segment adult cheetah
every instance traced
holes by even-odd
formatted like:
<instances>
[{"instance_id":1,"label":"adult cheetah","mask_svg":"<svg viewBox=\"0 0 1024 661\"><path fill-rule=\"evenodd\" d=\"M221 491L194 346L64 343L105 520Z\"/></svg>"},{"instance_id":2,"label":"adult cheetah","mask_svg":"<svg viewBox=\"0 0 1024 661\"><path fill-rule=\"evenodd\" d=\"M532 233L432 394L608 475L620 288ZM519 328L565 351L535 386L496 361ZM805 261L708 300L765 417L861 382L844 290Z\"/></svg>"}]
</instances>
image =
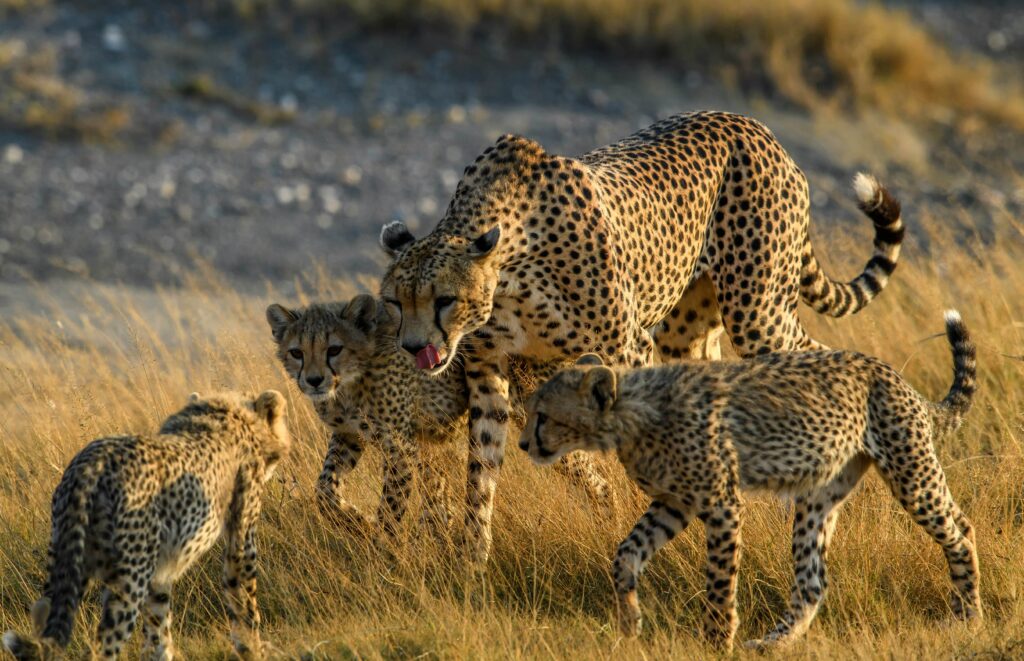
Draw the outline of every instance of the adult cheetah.
<instances>
[{"instance_id":1,"label":"adult cheetah","mask_svg":"<svg viewBox=\"0 0 1024 661\"><path fill-rule=\"evenodd\" d=\"M223 583L231 620L231 635L236 652L243 658L262 658L256 590L256 553L254 531L260 512L263 486L292 444L286 425L286 401L278 391L268 390L253 399L230 393L202 398L194 394L186 407L166 420L156 436L113 436L93 441L75 456L53 494L49 577L41 598L31 609L37 637L31 638L10 630L3 635L4 646L19 660L54 657L70 641L75 613L90 578L104 582L103 604L94 656L114 660L132 633L141 607L145 604L143 659L170 659L173 655L170 603L171 584L221 537L225 543Z\"/></svg>"},{"instance_id":2,"label":"adult cheetah","mask_svg":"<svg viewBox=\"0 0 1024 661\"><path fill-rule=\"evenodd\" d=\"M657 343L665 356L685 355L721 321L739 355L821 347L806 334L797 317L798 300L803 299L817 311L840 317L860 310L881 291L895 267L903 235L899 203L870 176L854 180L861 208L875 223L875 253L862 273L850 283L838 283L822 273L808 237L809 207L806 178L768 129L751 118L719 112L702 112L671 117L614 144L594 150L577 159L548 154L537 142L506 134L468 166L443 219L429 235L417 241L400 222L383 227L380 243L393 257L379 291L401 317L398 343L416 357L417 365L434 373L445 370L463 344L470 393L471 487L467 494L467 525L479 531L477 557L484 561L488 553L494 492L508 430L508 355L539 361L566 360L592 350L616 364L651 364L656 348L647 330L667 318Z\"/></svg>"},{"instance_id":3,"label":"adult cheetah","mask_svg":"<svg viewBox=\"0 0 1024 661\"><path fill-rule=\"evenodd\" d=\"M648 560L696 516L704 522L707 540L708 637L729 648L737 625L735 598L742 508L741 489L767 490L796 496L792 546L795 574L788 610L769 634L748 646L759 647L787 643L807 630L821 603L827 586L825 559L840 507L868 468L874 464L908 514L943 548L955 588L953 612L966 619L982 617L973 527L952 498L931 440L937 433L957 427L971 404L975 385L975 350L957 312L946 315L946 331L954 359L954 382L946 398L936 405L922 397L893 368L876 359L849 350L779 353L744 361L711 363L690 362L656 368L608 368L592 353L542 386L530 402L520 445L537 463L548 464L569 450L614 450L630 477L654 500L618 549L613 572L619 603L620 626L627 635L636 635L640 625L637 580Z\"/></svg>"}]
</instances>

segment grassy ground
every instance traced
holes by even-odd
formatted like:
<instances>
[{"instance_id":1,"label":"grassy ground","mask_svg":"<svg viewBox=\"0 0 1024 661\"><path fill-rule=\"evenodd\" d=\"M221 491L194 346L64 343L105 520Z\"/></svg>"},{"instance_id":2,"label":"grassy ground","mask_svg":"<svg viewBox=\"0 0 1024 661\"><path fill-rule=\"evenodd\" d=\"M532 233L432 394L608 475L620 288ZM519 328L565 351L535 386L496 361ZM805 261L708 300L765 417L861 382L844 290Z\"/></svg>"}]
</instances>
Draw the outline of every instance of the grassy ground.
<instances>
[{"instance_id":1,"label":"grassy ground","mask_svg":"<svg viewBox=\"0 0 1024 661\"><path fill-rule=\"evenodd\" d=\"M152 429L194 390L277 387L289 396L296 446L268 495L260 534L262 574L260 589L267 638L288 656L311 652L318 658L716 658L694 638L701 618L702 528L696 523L652 562L640 585L647 628L639 640L623 640L614 629L609 562L614 549L646 506L610 456L602 460L616 487L620 506L614 514L598 512L551 470L533 467L512 443L497 498L495 546L485 585L466 580L459 556L410 530L395 563L384 561L371 545L333 529L317 514L311 500L325 437L310 408L275 363L261 311L279 294L241 295L219 282L215 274L200 272L185 290L151 292L81 283L30 292L27 304L0 321L0 627L26 629L28 609L42 585L50 494L69 458L90 439L106 433ZM936 444L955 496L976 525L987 619L979 631L948 625L948 579L941 553L900 509L875 476L870 476L843 512L831 556L831 592L806 641L768 658L947 658L1010 659L1024 655L1024 528L1024 343L1022 237L1019 228L995 250L968 258L969 246L946 246L927 259L911 245L888 291L857 318L832 322L803 311L813 335L835 346L857 348L889 360L926 394L939 399L951 380L948 348L941 338L943 308L958 306L979 344L980 387L976 405L961 432ZM763 635L785 604L790 570L787 513L777 502L761 497L749 499L739 591L740 640ZM187 657L225 656L228 649L223 603L219 590L219 557L214 552L175 587L176 635ZM871 241L865 226L846 242L815 237L834 274L854 272ZM352 500L371 510L379 487L378 455L369 453L349 484ZM374 285L369 281L341 281L321 276L301 288L312 298L342 298ZM79 653L98 616L93 594L79 618L73 649ZM456 444L447 462L456 491L462 482L464 446ZM912 223L911 233L937 224L925 218Z\"/></svg>"}]
</instances>

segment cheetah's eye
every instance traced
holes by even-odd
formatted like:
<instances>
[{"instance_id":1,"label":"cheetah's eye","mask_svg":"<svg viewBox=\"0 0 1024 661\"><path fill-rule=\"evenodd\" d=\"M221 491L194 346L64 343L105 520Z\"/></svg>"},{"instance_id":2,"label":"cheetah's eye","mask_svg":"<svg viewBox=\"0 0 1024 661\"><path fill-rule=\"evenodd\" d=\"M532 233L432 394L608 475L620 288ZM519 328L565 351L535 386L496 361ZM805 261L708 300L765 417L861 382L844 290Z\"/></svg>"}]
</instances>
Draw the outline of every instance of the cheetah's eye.
<instances>
[{"instance_id":1,"label":"cheetah's eye","mask_svg":"<svg viewBox=\"0 0 1024 661\"><path fill-rule=\"evenodd\" d=\"M294 359L298 360L302 360L303 356L303 352L299 349L290 349L289 353Z\"/></svg>"},{"instance_id":2,"label":"cheetah's eye","mask_svg":"<svg viewBox=\"0 0 1024 661\"><path fill-rule=\"evenodd\" d=\"M435 299L434 303L435 311L440 311L455 303L456 299L450 296L442 296Z\"/></svg>"},{"instance_id":3,"label":"cheetah's eye","mask_svg":"<svg viewBox=\"0 0 1024 661\"><path fill-rule=\"evenodd\" d=\"M327 355L329 358L333 358L340 354L342 350L342 346L338 345L331 345L327 351Z\"/></svg>"}]
</instances>

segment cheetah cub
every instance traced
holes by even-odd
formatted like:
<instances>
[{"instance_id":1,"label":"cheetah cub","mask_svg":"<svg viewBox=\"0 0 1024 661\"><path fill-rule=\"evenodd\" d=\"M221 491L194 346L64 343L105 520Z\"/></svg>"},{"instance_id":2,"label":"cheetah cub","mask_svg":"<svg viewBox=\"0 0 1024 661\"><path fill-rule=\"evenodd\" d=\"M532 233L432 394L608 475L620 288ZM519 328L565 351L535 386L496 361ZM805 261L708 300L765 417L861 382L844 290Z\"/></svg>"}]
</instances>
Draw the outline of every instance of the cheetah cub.
<instances>
[{"instance_id":1,"label":"cheetah cub","mask_svg":"<svg viewBox=\"0 0 1024 661\"><path fill-rule=\"evenodd\" d=\"M260 619L256 599L256 552L254 532L260 510L263 486L290 447L291 439L285 423L286 403L281 393L269 389L253 399L230 393L203 398L193 393L186 407L166 420L157 435L107 437L92 442L74 457L57 487L52 500L52 532L49 550L49 577L40 600L31 608L36 637L27 637L10 630L3 635L3 644L18 660L56 657L71 639L74 616L88 581L94 577L104 583L102 610L94 656L114 660L133 631L140 609L145 604L143 659L171 659L174 655L171 634L170 592L172 583L222 536L225 544L223 584L228 602L233 646L241 658L261 658L264 650L258 632Z\"/></svg>"},{"instance_id":2,"label":"cheetah cub","mask_svg":"<svg viewBox=\"0 0 1024 661\"><path fill-rule=\"evenodd\" d=\"M322 422L332 431L317 488L317 501L321 510L364 533L374 531L378 523L386 534L394 537L405 514L415 484L425 505L422 521L440 532L449 528L451 516L447 502L448 483L436 466L439 451L465 427L467 412L471 420L481 416L481 411L469 409L466 376L459 361L437 377L416 368L410 357L396 348L399 323L376 298L363 294L343 303L314 303L304 308L290 309L274 303L265 310L281 364L299 388L310 400ZM343 496L343 480L359 463L367 444L383 452L383 482L376 520L365 516ZM578 453L561 462L556 468L582 487L593 501L611 506L610 489L587 453ZM562 366L513 361L513 402L520 402L523 388ZM467 469L467 494L475 494L473 484L480 479L481 464L470 454ZM521 406L513 407L513 414L522 420Z\"/></svg>"},{"instance_id":3,"label":"cheetah cub","mask_svg":"<svg viewBox=\"0 0 1024 661\"><path fill-rule=\"evenodd\" d=\"M642 369L611 369L589 354L542 386L530 401L520 446L538 464L548 464L572 449L615 450L627 473L654 501L616 552L613 575L619 602L619 623L625 635L637 635L641 622L636 581L652 555L697 517L705 524L708 556L706 590L709 607L705 625L709 640L730 649L737 624L735 593L740 544L741 489L767 490L796 497L792 544L795 576L788 610L764 639L748 642L748 648L788 643L808 630L827 588L825 558L839 508L870 466L874 465L908 513L943 548L955 588L952 611L963 619L980 619L979 576L972 526L953 499L932 445L933 435L958 427L971 402L975 387L975 349L957 312L946 313L946 333L953 352L954 382L945 400L936 404L924 399L893 368L876 359L850 351L820 351L772 354L745 361L718 363L686 363Z\"/></svg>"},{"instance_id":4,"label":"cheetah cub","mask_svg":"<svg viewBox=\"0 0 1024 661\"><path fill-rule=\"evenodd\" d=\"M427 503L428 520L445 528L448 517L445 479L420 454L432 455L468 410L464 374L458 369L434 379L414 369L408 358L395 350L396 324L372 296L360 294L347 303L319 303L293 310L274 303L265 310L280 362L301 391L309 398L322 422L332 431L317 488L317 502L322 511L365 533L377 525L343 497L343 480L359 463L367 443L383 452L383 483L377 518L386 533L393 536L406 511L417 469L421 479L419 486Z\"/></svg>"}]
</instances>

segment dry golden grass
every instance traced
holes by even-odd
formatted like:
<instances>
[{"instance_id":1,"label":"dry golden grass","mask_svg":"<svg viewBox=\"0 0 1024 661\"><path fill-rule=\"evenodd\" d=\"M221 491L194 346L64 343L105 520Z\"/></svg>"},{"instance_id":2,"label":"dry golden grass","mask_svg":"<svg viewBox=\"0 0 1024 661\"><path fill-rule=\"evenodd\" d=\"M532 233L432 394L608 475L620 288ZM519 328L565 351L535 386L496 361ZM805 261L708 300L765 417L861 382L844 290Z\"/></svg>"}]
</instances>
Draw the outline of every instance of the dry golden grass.
<instances>
[{"instance_id":1,"label":"dry golden grass","mask_svg":"<svg viewBox=\"0 0 1024 661\"><path fill-rule=\"evenodd\" d=\"M639 641L622 640L613 627L609 558L645 505L610 456L602 459L617 489L620 510L613 516L591 510L582 497L551 470L533 467L512 443L498 492L494 551L485 585L465 578L460 556L417 536L413 524L394 564L384 560L368 545L331 528L310 503L326 437L307 403L277 367L261 311L279 294L240 295L205 271L184 289L150 292L88 284L38 289L27 306L5 316L0 336L0 629L27 627L27 611L42 585L50 494L71 455L100 434L152 429L194 390L277 387L288 395L296 447L266 499L260 537L262 571L259 592L267 638L290 656L311 652L319 658L715 658L694 636L701 618L703 532L697 523L654 559L640 586L647 628ZM942 339L922 340L942 330L942 309L956 305L979 343L980 386L976 405L961 433L937 443L953 492L977 527L987 620L977 632L948 623L948 579L942 555L871 475L843 512L830 558L831 592L807 639L769 659L1019 658L1024 652L1024 538L1024 417L1024 328L1023 236L1016 234L975 261L959 246L939 244L931 258L910 247L888 291L857 318L832 322L803 311L813 334L827 342L876 354L900 368L920 390L936 399L946 392L951 378L948 348ZM773 499L751 498L744 530L745 552L739 584L740 639L762 635L785 604L790 570L787 512ZM215 551L175 587L176 635L188 658L224 657L228 647ZM819 252L832 257L831 272L853 273L869 243L868 228L858 226L846 242L818 239ZM379 486L378 455L370 451L350 481L350 494L357 503L371 510ZM304 288L316 299L346 297L373 284L318 277ZM79 616L73 649L77 654L96 623L95 594ZM460 492L464 447L455 446L449 456L450 480Z\"/></svg>"},{"instance_id":2,"label":"dry golden grass","mask_svg":"<svg viewBox=\"0 0 1024 661\"><path fill-rule=\"evenodd\" d=\"M986 58L952 53L903 10L851 0L466 0L303 0L286 4L271 0L229 0L239 13L249 16L283 5L286 12L311 12L347 23L352 20L373 26L421 28L427 26L463 33L482 28L508 30L515 39L547 40L556 44L594 46L629 55L662 56L686 68L710 69L735 82L744 92L773 92L803 107L817 109L828 107L844 111L878 110L909 119L923 119L964 126L994 122L1024 127L1024 96L1020 78L1008 71L996 71Z\"/></svg>"}]
</instances>

